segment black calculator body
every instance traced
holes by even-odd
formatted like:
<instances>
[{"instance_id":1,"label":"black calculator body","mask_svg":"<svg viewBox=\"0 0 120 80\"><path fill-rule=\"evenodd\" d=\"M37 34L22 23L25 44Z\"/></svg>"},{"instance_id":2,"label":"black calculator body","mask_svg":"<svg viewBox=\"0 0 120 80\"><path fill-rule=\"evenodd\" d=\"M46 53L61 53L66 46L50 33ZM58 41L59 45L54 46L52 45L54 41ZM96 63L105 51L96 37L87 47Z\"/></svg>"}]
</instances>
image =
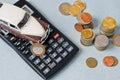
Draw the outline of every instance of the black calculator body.
<instances>
[{"instance_id":1,"label":"black calculator body","mask_svg":"<svg viewBox=\"0 0 120 80\"><path fill-rule=\"evenodd\" d=\"M50 27L51 31L50 29L51 32L48 38L44 44L43 43L44 47L45 45L46 51L45 55L38 57L33 55L30 51L30 46L31 46L33 42L31 41L26 40L22 39L21 39L2 29L0 29L0 36L3 40L4 41L8 44L19 54L22 59L28 63L28 65L32 67L43 79L47 79L49 78L55 73L68 63L79 50L79 48L75 45L62 33L55 27L46 19L45 18L42 14L35 9L31 4L24 0L21 0L17 2L13 5L19 6L18 7L22 8L28 12L35 17L44 21L48 23Z\"/></svg>"}]
</instances>

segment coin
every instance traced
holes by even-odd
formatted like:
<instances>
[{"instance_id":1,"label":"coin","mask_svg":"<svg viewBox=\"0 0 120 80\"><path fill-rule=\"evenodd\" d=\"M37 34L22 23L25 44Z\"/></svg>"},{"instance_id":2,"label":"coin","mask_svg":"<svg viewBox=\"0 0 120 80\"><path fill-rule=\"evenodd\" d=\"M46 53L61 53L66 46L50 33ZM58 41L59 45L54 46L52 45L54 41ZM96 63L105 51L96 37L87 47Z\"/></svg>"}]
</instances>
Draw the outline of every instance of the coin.
<instances>
[{"instance_id":1,"label":"coin","mask_svg":"<svg viewBox=\"0 0 120 80\"><path fill-rule=\"evenodd\" d=\"M103 19L102 24L106 29L114 29L116 26L116 20L113 18L111 17L107 17Z\"/></svg>"},{"instance_id":2,"label":"coin","mask_svg":"<svg viewBox=\"0 0 120 80\"><path fill-rule=\"evenodd\" d=\"M103 61L104 65L108 66L109 67L113 66L113 65L115 62L113 57L111 56L107 56L105 57L104 57Z\"/></svg>"},{"instance_id":3,"label":"coin","mask_svg":"<svg viewBox=\"0 0 120 80\"><path fill-rule=\"evenodd\" d=\"M120 34L117 34L113 36L112 40L113 44L119 47L120 47Z\"/></svg>"},{"instance_id":4,"label":"coin","mask_svg":"<svg viewBox=\"0 0 120 80\"><path fill-rule=\"evenodd\" d=\"M78 7L74 5L72 5L71 7L70 5L69 12L70 14L74 16L78 16L81 12L81 8Z\"/></svg>"},{"instance_id":5,"label":"coin","mask_svg":"<svg viewBox=\"0 0 120 80\"><path fill-rule=\"evenodd\" d=\"M114 32L110 33L105 32L102 30L100 30L100 34L105 35L109 38L111 38L114 34Z\"/></svg>"},{"instance_id":6,"label":"coin","mask_svg":"<svg viewBox=\"0 0 120 80\"><path fill-rule=\"evenodd\" d=\"M80 41L82 45L87 46L88 46L92 45L95 37L96 36L94 32L93 31L93 36L92 37L88 39L84 39L81 37Z\"/></svg>"},{"instance_id":7,"label":"coin","mask_svg":"<svg viewBox=\"0 0 120 80\"><path fill-rule=\"evenodd\" d=\"M118 63L118 59L114 56L112 56L115 62L114 62L113 66L116 66Z\"/></svg>"},{"instance_id":8,"label":"coin","mask_svg":"<svg viewBox=\"0 0 120 80\"><path fill-rule=\"evenodd\" d=\"M97 61L95 58L89 57L86 61L87 66L91 68L92 68L96 67L98 62Z\"/></svg>"},{"instance_id":9,"label":"coin","mask_svg":"<svg viewBox=\"0 0 120 80\"><path fill-rule=\"evenodd\" d=\"M91 22L88 24L83 25L83 28L86 28L84 29L89 28L93 29L94 27L94 26L93 22Z\"/></svg>"},{"instance_id":10,"label":"coin","mask_svg":"<svg viewBox=\"0 0 120 80\"><path fill-rule=\"evenodd\" d=\"M69 9L71 5L69 3L65 2L63 3L59 6L59 10L61 13L61 14L65 15L69 15Z\"/></svg>"},{"instance_id":11,"label":"coin","mask_svg":"<svg viewBox=\"0 0 120 80\"><path fill-rule=\"evenodd\" d=\"M38 43L33 43L31 47L30 48L31 53L35 55L36 56L41 56L45 54L45 48L42 44Z\"/></svg>"},{"instance_id":12,"label":"coin","mask_svg":"<svg viewBox=\"0 0 120 80\"><path fill-rule=\"evenodd\" d=\"M84 39L88 39L92 37L93 35L93 31L91 29L87 28L88 29L83 29L81 33L82 38Z\"/></svg>"},{"instance_id":13,"label":"coin","mask_svg":"<svg viewBox=\"0 0 120 80\"><path fill-rule=\"evenodd\" d=\"M74 25L74 28L79 32L81 32L83 30L83 26L81 24L77 23Z\"/></svg>"},{"instance_id":14,"label":"coin","mask_svg":"<svg viewBox=\"0 0 120 80\"><path fill-rule=\"evenodd\" d=\"M95 40L94 44L97 49L101 50L102 49L103 50L108 46L109 42L109 40L107 36L103 35L98 35L95 39Z\"/></svg>"},{"instance_id":15,"label":"coin","mask_svg":"<svg viewBox=\"0 0 120 80\"><path fill-rule=\"evenodd\" d=\"M86 7L86 4L84 2L80 1L76 1L72 4L78 7L83 11Z\"/></svg>"},{"instance_id":16,"label":"coin","mask_svg":"<svg viewBox=\"0 0 120 80\"><path fill-rule=\"evenodd\" d=\"M84 12L80 14L77 16L78 21L82 24L85 25L85 24L89 24L92 20L92 15L91 14L87 12Z\"/></svg>"}]
</instances>

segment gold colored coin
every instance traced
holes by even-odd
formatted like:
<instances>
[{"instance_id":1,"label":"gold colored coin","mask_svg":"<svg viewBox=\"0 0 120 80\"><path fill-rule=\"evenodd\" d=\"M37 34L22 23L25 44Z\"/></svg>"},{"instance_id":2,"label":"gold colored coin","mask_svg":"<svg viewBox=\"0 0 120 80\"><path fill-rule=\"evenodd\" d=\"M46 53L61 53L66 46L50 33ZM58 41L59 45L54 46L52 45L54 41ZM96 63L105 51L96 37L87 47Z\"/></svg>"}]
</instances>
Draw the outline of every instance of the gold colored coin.
<instances>
[{"instance_id":1,"label":"gold colored coin","mask_svg":"<svg viewBox=\"0 0 120 80\"><path fill-rule=\"evenodd\" d=\"M65 2L66 3L62 3L59 7L59 12L60 10L61 14L65 15L69 15L69 9L71 5L69 3Z\"/></svg>"},{"instance_id":2,"label":"gold colored coin","mask_svg":"<svg viewBox=\"0 0 120 80\"><path fill-rule=\"evenodd\" d=\"M113 44L119 47L120 47L120 34L117 34L113 36L112 39Z\"/></svg>"},{"instance_id":3,"label":"gold colored coin","mask_svg":"<svg viewBox=\"0 0 120 80\"><path fill-rule=\"evenodd\" d=\"M102 24L106 29L114 29L116 26L116 20L113 18L111 17L107 17L103 19Z\"/></svg>"},{"instance_id":4,"label":"gold colored coin","mask_svg":"<svg viewBox=\"0 0 120 80\"><path fill-rule=\"evenodd\" d=\"M38 43L36 43L32 44L32 46L30 48L31 53L35 55L36 56L41 56L45 54L45 48L42 44Z\"/></svg>"},{"instance_id":5,"label":"gold colored coin","mask_svg":"<svg viewBox=\"0 0 120 80\"><path fill-rule=\"evenodd\" d=\"M88 29L83 29L81 33L81 35L83 39L87 39L92 38L93 34L93 31L91 29L87 28Z\"/></svg>"},{"instance_id":6,"label":"gold colored coin","mask_svg":"<svg viewBox=\"0 0 120 80\"><path fill-rule=\"evenodd\" d=\"M86 62L87 66L91 68L92 68L96 67L98 62L96 62L98 61L94 58L91 57L87 59Z\"/></svg>"},{"instance_id":7,"label":"gold colored coin","mask_svg":"<svg viewBox=\"0 0 120 80\"><path fill-rule=\"evenodd\" d=\"M74 16L78 16L81 12L82 10L78 7L74 5L72 5L71 7L70 5L69 12L70 14Z\"/></svg>"},{"instance_id":8,"label":"gold colored coin","mask_svg":"<svg viewBox=\"0 0 120 80\"><path fill-rule=\"evenodd\" d=\"M78 7L83 11L86 7L86 4L83 2L79 0L76 1L72 4Z\"/></svg>"}]
</instances>

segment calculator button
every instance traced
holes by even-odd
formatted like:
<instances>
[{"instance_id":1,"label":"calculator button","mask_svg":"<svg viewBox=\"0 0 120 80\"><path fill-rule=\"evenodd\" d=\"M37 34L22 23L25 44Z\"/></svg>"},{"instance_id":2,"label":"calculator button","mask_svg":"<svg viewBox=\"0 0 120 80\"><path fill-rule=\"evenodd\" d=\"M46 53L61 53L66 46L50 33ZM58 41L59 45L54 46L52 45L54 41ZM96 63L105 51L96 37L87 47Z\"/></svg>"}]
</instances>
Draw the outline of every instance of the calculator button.
<instances>
[{"instance_id":1,"label":"calculator button","mask_svg":"<svg viewBox=\"0 0 120 80\"><path fill-rule=\"evenodd\" d=\"M54 39L58 39L60 36L61 35L57 33L54 35Z\"/></svg>"},{"instance_id":2,"label":"calculator button","mask_svg":"<svg viewBox=\"0 0 120 80\"><path fill-rule=\"evenodd\" d=\"M15 38L14 36L9 39L12 41L16 41L16 36Z\"/></svg>"},{"instance_id":3,"label":"calculator button","mask_svg":"<svg viewBox=\"0 0 120 80\"><path fill-rule=\"evenodd\" d=\"M58 43L62 43L64 40L62 37L58 39Z\"/></svg>"},{"instance_id":4,"label":"calculator button","mask_svg":"<svg viewBox=\"0 0 120 80\"><path fill-rule=\"evenodd\" d=\"M40 64L40 59L39 58L35 60L34 63L36 66L39 62Z\"/></svg>"},{"instance_id":5,"label":"calculator button","mask_svg":"<svg viewBox=\"0 0 120 80\"><path fill-rule=\"evenodd\" d=\"M68 52L71 52L73 49L74 48L70 45L66 48Z\"/></svg>"},{"instance_id":6,"label":"calculator button","mask_svg":"<svg viewBox=\"0 0 120 80\"><path fill-rule=\"evenodd\" d=\"M59 47L56 49L58 53L62 52L63 50L63 48L61 47Z\"/></svg>"},{"instance_id":7,"label":"calculator button","mask_svg":"<svg viewBox=\"0 0 120 80\"><path fill-rule=\"evenodd\" d=\"M51 70L48 68L47 68L43 70L43 73L46 74Z\"/></svg>"},{"instance_id":8,"label":"calculator button","mask_svg":"<svg viewBox=\"0 0 120 80\"><path fill-rule=\"evenodd\" d=\"M48 63L52 61L50 60L52 59L48 58L43 61L47 64L48 64Z\"/></svg>"},{"instance_id":9,"label":"calculator button","mask_svg":"<svg viewBox=\"0 0 120 80\"><path fill-rule=\"evenodd\" d=\"M28 54L29 52L28 48L27 50L25 50L24 49L23 54Z\"/></svg>"},{"instance_id":10,"label":"calculator button","mask_svg":"<svg viewBox=\"0 0 120 80\"><path fill-rule=\"evenodd\" d=\"M51 62L53 63L49 63L48 66L52 69L56 66L55 62Z\"/></svg>"},{"instance_id":11,"label":"calculator button","mask_svg":"<svg viewBox=\"0 0 120 80\"><path fill-rule=\"evenodd\" d=\"M48 44L54 43L52 42L55 40L51 39L48 41Z\"/></svg>"},{"instance_id":12,"label":"calculator button","mask_svg":"<svg viewBox=\"0 0 120 80\"><path fill-rule=\"evenodd\" d=\"M25 47L24 44L20 49L22 52L25 48Z\"/></svg>"},{"instance_id":13,"label":"calculator button","mask_svg":"<svg viewBox=\"0 0 120 80\"><path fill-rule=\"evenodd\" d=\"M63 42L62 45L65 49L69 44L68 42Z\"/></svg>"},{"instance_id":14,"label":"calculator button","mask_svg":"<svg viewBox=\"0 0 120 80\"><path fill-rule=\"evenodd\" d=\"M38 67L41 71L45 66L45 64L43 63L38 66Z\"/></svg>"},{"instance_id":15,"label":"calculator button","mask_svg":"<svg viewBox=\"0 0 120 80\"><path fill-rule=\"evenodd\" d=\"M42 59L46 58L47 55L45 54L39 57Z\"/></svg>"},{"instance_id":16,"label":"calculator button","mask_svg":"<svg viewBox=\"0 0 120 80\"><path fill-rule=\"evenodd\" d=\"M61 57L58 57L58 58L54 60L58 63L63 59Z\"/></svg>"},{"instance_id":17,"label":"calculator button","mask_svg":"<svg viewBox=\"0 0 120 80\"><path fill-rule=\"evenodd\" d=\"M24 42L26 43L23 45L28 46L31 44L29 42Z\"/></svg>"},{"instance_id":18,"label":"calculator button","mask_svg":"<svg viewBox=\"0 0 120 80\"><path fill-rule=\"evenodd\" d=\"M22 43L19 42L15 42L14 45L18 46Z\"/></svg>"},{"instance_id":19,"label":"calculator button","mask_svg":"<svg viewBox=\"0 0 120 80\"><path fill-rule=\"evenodd\" d=\"M48 48L47 51L48 54L52 52L52 48Z\"/></svg>"},{"instance_id":20,"label":"calculator button","mask_svg":"<svg viewBox=\"0 0 120 80\"><path fill-rule=\"evenodd\" d=\"M62 57L65 58L68 54L67 50L66 52L65 50L62 54Z\"/></svg>"},{"instance_id":21,"label":"calculator button","mask_svg":"<svg viewBox=\"0 0 120 80\"><path fill-rule=\"evenodd\" d=\"M54 48L56 48L58 45L58 43L53 43L52 46Z\"/></svg>"},{"instance_id":22,"label":"calculator button","mask_svg":"<svg viewBox=\"0 0 120 80\"><path fill-rule=\"evenodd\" d=\"M31 55L29 58L29 60L31 60L32 61L35 57L35 55Z\"/></svg>"},{"instance_id":23,"label":"calculator button","mask_svg":"<svg viewBox=\"0 0 120 80\"><path fill-rule=\"evenodd\" d=\"M57 55L57 53L55 52L49 56L51 56L51 58L55 58Z\"/></svg>"}]
</instances>

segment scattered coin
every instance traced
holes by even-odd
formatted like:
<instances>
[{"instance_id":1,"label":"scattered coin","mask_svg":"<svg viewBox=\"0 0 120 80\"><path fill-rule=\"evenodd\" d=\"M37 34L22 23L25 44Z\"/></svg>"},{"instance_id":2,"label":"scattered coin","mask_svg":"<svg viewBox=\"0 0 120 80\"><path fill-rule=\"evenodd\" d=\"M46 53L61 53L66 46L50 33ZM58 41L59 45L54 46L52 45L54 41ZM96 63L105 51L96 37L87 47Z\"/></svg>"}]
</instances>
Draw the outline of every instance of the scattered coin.
<instances>
[{"instance_id":1,"label":"scattered coin","mask_svg":"<svg viewBox=\"0 0 120 80\"><path fill-rule=\"evenodd\" d=\"M113 66L115 62L113 57L111 56L108 56L104 57L103 61L104 65L108 66L109 67Z\"/></svg>"},{"instance_id":2,"label":"scattered coin","mask_svg":"<svg viewBox=\"0 0 120 80\"><path fill-rule=\"evenodd\" d=\"M80 0L76 1L72 4L80 8L83 12L84 9L85 11L86 5L83 1L78 1Z\"/></svg>"},{"instance_id":3,"label":"scattered coin","mask_svg":"<svg viewBox=\"0 0 120 80\"><path fill-rule=\"evenodd\" d=\"M119 47L120 47L120 34L117 34L113 36L112 40L113 44Z\"/></svg>"},{"instance_id":4,"label":"scattered coin","mask_svg":"<svg viewBox=\"0 0 120 80\"><path fill-rule=\"evenodd\" d=\"M98 61L94 58L91 57L87 59L86 62L87 66L91 68L92 68L96 67L98 62L96 62Z\"/></svg>"},{"instance_id":5,"label":"scattered coin","mask_svg":"<svg viewBox=\"0 0 120 80\"><path fill-rule=\"evenodd\" d=\"M69 3L66 2L62 3L59 7L59 11L64 15L69 15L69 9L71 5Z\"/></svg>"},{"instance_id":6,"label":"scattered coin","mask_svg":"<svg viewBox=\"0 0 120 80\"><path fill-rule=\"evenodd\" d=\"M70 5L69 12L70 14L74 16L78 16L81 12L82 11L81 8L78 7L74 5L72 5L71 7Z\"/></svg>"},{"instance_id":7,"label":"scattered coin","mask_svg":"<svg viewBox=\"0 0 120 80\"><path fill-rule=\"evenodd\" d=\"M115 62L114 62L113 66L116 66L118 63L118 59L114 56L112 56Z\"/></svg>"},{"instance_id":8,"label":"scattered coin","mask_svg":"<svg viewBox=\"0 0 120 80\"><path fill-rule=\"evenodd\" d=\"M77 23L74 25L74 26L77 31L80 32L83 30L83 26L81 24Z\"/></svg>"},{"instance_id":9,"label":"scattered coin","mask_svg":"<svg viewBox=\"0 0 120 80\"><path fill-rule=\"evenodd\" d=\"M33 54L36 56L41 56L45 54L45 48L42 44L38 43L33 43L31 47L30 46L30 50L32 53Z\"/></svg>"}]
</instances>

